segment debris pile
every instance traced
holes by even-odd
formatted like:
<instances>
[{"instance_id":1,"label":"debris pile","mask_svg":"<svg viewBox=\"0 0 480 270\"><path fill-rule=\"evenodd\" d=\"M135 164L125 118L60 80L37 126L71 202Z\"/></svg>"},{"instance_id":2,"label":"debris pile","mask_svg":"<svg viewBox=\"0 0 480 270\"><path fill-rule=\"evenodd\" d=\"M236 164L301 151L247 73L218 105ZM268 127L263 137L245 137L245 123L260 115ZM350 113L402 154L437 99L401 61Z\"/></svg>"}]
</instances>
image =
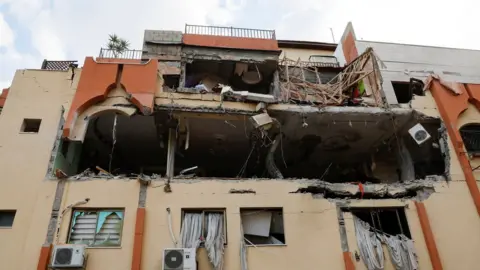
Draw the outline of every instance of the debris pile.
<instances>
[{"instance_id":1,"label":"debris pile","mask_svg":"<svg viewBox=\"0 0 480 270\"><path fill-rule=\"evenodd\" d=\"M286 58L281 61L279 66L281 95L283 100L291 102L303 102L316 103L324 105L353 105L378 106L382 104L381 98L379 92L381 86L380 79L380 74L377 63L381 63L376 56L372 48L368 48L364 53L357 58L326 84L322 84L317 68L313 66L304 64L300 59L296 62Z\"/></svg>"}]
</instances>

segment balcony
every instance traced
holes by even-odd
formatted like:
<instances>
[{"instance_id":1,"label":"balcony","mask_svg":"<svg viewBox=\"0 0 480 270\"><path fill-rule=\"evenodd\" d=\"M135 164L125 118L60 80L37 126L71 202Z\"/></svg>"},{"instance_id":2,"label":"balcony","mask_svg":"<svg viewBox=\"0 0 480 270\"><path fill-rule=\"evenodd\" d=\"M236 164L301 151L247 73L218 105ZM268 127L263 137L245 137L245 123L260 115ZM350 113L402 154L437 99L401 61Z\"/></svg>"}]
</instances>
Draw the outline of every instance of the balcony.
<instances>
[{"instance_id":1,"label":"balcony","mask_svg":"<svg viewBox=\"0 0 480 270\"><path fill-rule=\"evenodd\" d=\"M105 48L101 48L100 51L99 55L97 59L96 58L97 62L105 62L112 63L116 62L129 63L139 63L143 62L142 55L143 51L141 50L126 50L120 53L119 53L114 50Z\"/></svg>"},{"instance_id":2,"label":"balcony","mask_svg":"<svg viewBox=\"0 0 480 270\"><path fill-rule=\"evenodd\" d=\"M214 36L236 37L243 38L269 39L276 40L275 32L274 30L252 29L245 28L225 27L212 26L192 25L185 25L185 34L207 35Z\"/></svg>"},{"instance_id":3,"label":"balcony","mask_svg":"<svg viewBox=\"0 0 480 270\"><path fill-rule=\"evenodd\" d=\"M278 51L278 44L276 40L275 30L251 29L243 28L227 27L192 25L185 25L185 32L183 36L183 42L185 45L205 47L217 47L235 49L251 50L274 51Z\"/></svg>"}]
</instances>

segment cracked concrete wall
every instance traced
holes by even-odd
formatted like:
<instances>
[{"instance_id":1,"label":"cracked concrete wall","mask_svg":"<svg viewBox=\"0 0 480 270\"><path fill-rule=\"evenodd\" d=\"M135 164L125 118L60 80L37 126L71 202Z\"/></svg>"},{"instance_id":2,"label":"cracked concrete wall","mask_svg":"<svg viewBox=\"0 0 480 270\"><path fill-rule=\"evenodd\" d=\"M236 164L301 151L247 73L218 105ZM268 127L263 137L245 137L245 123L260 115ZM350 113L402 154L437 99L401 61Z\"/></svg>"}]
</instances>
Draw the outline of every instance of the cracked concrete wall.
<instances>
[{"instance_id":1,"label":"cracked concrete wall","mask_svg":"<svg viewBox=\"0 0 480 270\"><path fill-rule=\"evenodd\" d=\"M15 73L10 90L8 100L3 109L0 119L0 171L2 172L0 184L0 209L11 209L16 211L13 229L0 229L0 262L9 269L36 269L41 247L44 244L51 216L56 187L56 182L45 179L52 152L59 126L61 107L68 108L76 88L80 71L76 69L76 75L71 82L71 71L19 70ZM42 119L38 133L19 133L24 118Z\"/></svg>"}]
</instances>

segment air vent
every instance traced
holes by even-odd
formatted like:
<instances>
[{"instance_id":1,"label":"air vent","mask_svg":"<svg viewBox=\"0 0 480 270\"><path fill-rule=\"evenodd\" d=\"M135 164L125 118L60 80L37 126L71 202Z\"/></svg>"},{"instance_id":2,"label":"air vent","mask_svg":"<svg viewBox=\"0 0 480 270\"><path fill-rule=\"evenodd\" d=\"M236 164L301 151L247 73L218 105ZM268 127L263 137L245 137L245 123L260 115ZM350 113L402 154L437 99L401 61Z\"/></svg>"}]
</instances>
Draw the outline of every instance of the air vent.
<instances>
[{"instance_id":1,"label":"air vent","mask_svg":"<svg viewBox=\"0 0 480 270\"><path fill-rule=\"evenodd\" d=\"M417 124L411 128L408 132L418 145L419 145L431 138L430 134L427 132L421 124Z\"/></svg>"}]
</instances>

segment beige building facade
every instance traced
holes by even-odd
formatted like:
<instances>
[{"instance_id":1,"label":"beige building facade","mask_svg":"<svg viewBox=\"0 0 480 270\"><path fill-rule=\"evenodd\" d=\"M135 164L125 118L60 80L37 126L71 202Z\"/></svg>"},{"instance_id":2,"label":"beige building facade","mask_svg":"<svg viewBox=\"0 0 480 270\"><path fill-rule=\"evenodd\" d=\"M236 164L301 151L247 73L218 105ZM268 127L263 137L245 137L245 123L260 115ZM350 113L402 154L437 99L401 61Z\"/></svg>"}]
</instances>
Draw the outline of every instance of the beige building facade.
<instances>
[{"instance_id":1,"label":"beige building facade","mask_svg":"<svg viewBox=\"0 0 480 270\"><path fill-rule=\"evenodd\" d=\"M196 248L195 268L170 268L175 269L279 269L368 269L359 242L358 224L369 224L372 232L382 236L403 235L412 241L417 269L477 269L480 264L479 174L475 146L461 127L480 121L477 103L474 76L467 81L461 76L444 82L441 76L410 76L423 82L422 92L410 91L411 99L406 106L388 102L381 79L390 70L378 66L388 55L375 56L371 51L383 51L373 45L363 49L351 35L349 25L335 55L344 66L310 60L311 55L334 55L332 45L323 44L323 49L304 49L305 42L278 41L266 30L252 30L258 37L207 35L187 27L185 33L146 30L143 52L145 58L109 57L86 58L82 67L70 62L47 62L38 70L17 70L0 116L0 260L5 269L62 269L55 265L56 248L69 243L86 247L84 269L166 269L167 249ZM420 144L408 131L418 124L432 137ZM384 269L395 269L387 243L382 243ZM201 222L201 232L188 222L190 218ZM284 56L293 59L298 63L282 62ZM398 51L407 45L396 44ZM419 89L411 83L407 89Z\"/></svg>"}]
</instances>

